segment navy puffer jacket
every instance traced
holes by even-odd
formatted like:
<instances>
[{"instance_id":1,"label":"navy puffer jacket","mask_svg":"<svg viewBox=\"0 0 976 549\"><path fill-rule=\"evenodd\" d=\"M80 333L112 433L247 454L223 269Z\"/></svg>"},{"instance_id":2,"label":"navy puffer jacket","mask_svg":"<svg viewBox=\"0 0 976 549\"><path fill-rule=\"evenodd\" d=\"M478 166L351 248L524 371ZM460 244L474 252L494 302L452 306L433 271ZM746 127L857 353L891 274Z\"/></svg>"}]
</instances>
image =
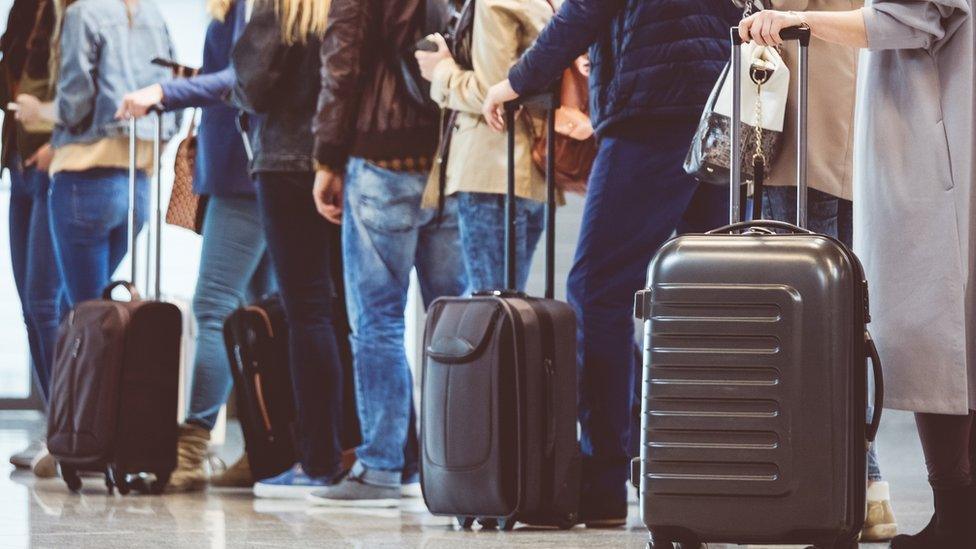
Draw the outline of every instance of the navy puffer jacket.
<instances>
[{"instance_id":1,"label":"navy puffer jacket","mask_svg":"<svg viewBox=\"0 0 976 549\"><path fill-rule=\"evenodd\" d=\"M730 54L729 28L741 18L741 12L726 0L566 0L534 45L511 70L509 76L513 88L522 95L547 89L570 63L589 48L592 67L590 82L591 114L597 133L603 135L617 123L640 118L657 118L700 115L709 94Z\"/></svg>"}]
</instances>

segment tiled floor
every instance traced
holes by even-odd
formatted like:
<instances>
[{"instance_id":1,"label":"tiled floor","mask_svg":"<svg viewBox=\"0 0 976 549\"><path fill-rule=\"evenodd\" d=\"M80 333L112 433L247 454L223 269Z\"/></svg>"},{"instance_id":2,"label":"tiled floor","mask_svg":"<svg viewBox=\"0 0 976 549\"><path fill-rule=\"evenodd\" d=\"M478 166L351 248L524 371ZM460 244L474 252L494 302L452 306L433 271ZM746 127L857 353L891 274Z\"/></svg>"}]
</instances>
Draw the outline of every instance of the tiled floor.
<instances>
[{"instance_id":1,"label":"tiled floor","mask_svg":"<svg viewBox=\"0 0 976 549\"><path fill-rule=\"evenodd\" d=\"M601 531L578 528L568 532L521 529L509 533L456 531L450 520L430 516L419 501L413 501L396 510L364 511L339 511L309 508L304 502L255 501L247 491L219 490L190 495L109 497L99 479L87 479L81 494L70 494L59 480L37 480L25 473L13 472L5 457L25 444L31 434L43 428L36 414L1 412L0 421L0 549L29 547L48 548L87 547L108 548L182 548L277 547L369 548L402 547L433 549L469 549L524 546L592 549L609 548L641 548L646 540L635 505L631 510L630 523L626 529ZM909 530L917 529L925 522L930 506L923 478L921 457L909 414L888 414L881 441L882 461L894 488L895 504L902 526ZM218 451L229 460L241 447L237 428L230 428L228 443Z\"/></svg>"}]
</instances>

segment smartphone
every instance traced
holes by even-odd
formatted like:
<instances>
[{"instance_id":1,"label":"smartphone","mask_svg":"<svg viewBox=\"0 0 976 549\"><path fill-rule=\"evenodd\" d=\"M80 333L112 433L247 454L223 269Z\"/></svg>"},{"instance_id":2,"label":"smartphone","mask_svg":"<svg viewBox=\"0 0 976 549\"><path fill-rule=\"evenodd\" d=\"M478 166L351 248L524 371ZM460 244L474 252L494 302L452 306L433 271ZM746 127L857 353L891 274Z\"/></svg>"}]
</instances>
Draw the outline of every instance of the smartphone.
<instances>
[{"instance_id":1,"label":"smartphone","mask_svg":"<svg viewBox=\"0 0 976 549\"><path fill-rule=\"evenodd\" d=\"M170 68L177 77L188 77L196 75L198 73L198 69L192 68L181 64L169 59L158 57L155 58L150 62L155 65Z\"/></svg>"},{"instance_id":2,"label":"smartphone","mask_svg":"<svg viewBox=\"0 0 976 549\"><path fill-rule=\"evenodd\" d=\"M415 45L416 50L419 51L434 52L438 51L438 44L426 37L417 42Z\"/></svg>"}]
</instances>

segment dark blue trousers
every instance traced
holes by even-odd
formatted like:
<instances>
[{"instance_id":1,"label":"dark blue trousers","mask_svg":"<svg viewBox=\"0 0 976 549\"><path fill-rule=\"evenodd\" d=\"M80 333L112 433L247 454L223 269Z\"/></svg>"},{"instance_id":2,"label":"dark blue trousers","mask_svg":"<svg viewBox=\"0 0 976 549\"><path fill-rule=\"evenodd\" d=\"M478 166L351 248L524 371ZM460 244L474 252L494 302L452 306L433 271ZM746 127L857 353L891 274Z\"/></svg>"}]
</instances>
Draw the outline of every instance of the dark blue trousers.
<instances>
[{"instance_id":1,"label":"dark blue trousers","mask_svg":"<svg viewBox=\"0 0 976 549\"><path fill-rule=\"evenodd\" d=\"M582 429L583 477L583 505L625 505L630 456L631 431L631 415L640 364L636 350L633 302L635 293L645 286L647 265L658 248L675 233L705 231L725 224L728 219L728 188L701 184L683 172L682 165L697 124L697 118L681 120L649 121L637 136L602 138L590 181L575 262L568 281L569 301L577 313L580 378L580 420Z\"/></svg>"}]
</instances>

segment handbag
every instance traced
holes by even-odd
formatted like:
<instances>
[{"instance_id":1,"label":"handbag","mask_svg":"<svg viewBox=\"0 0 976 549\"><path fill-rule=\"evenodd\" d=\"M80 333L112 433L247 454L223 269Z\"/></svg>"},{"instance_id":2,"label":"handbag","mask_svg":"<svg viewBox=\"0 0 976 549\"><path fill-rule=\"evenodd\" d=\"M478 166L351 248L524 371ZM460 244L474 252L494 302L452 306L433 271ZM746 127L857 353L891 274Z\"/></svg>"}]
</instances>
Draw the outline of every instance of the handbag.
<instances>
[{"instance_id":1,"label":"handbag","mask_svg":"<svg viewBox=\"0 0 976 549\"><path fill-rule=\"evenodd\" d=\"M430 97L430 83L422 76L417 62L414 56L415 49L411 48L407 51L396 53L392 62L399 75L399 79L408 100L423 111L436 114L439 110ZM426 0L424 7L424 37L434 33L440 33L447 35L447 30L453 27L457 16L448 0Z\"/></svg>"},{"instance_id":2,"label":"handbag","mask_svg":"<svg viewBox=\"0 0 976 549\"><path fill-rule=\"evenodd\" d=\"M590 173L597 154L597 144L589 116L589 101L588 78L580 68L580 63L589 63L584 56L564 71L561 83L560 96L560 105L555 114L554 171L553 176L556 187L568 192L584 194ZM535 165L540 171L545 172L548 149L548 132L544 132L541 136L534 136L532 156Z\"/></svg>"},{"instance_id":3,"label":"handbag","mask_svg":"<svg viewBox=\"0 0 976 549\"><path fill-rule=\"evenodd\" d=\"M196 120L196 112L194 112L187 136L182 140L177 148L174 165L174 182L165 218L167 224L191 230L198 234L202 234L203 225L206 209L207 197L195 193L193 187L197 149Z\"/></svg>"},{"instance_id":4,"label":"handbag","mask_svg":"<svg viewBox=\"0 0 976 549\"><path fill-rule=\"evenodd\" d=\"M777 49L749 43L741 45L744 61L741 75L743 104L755 106L752 110L744 109L740 122L743 126L742 139L742 181L762 183L765 175L778 157L781 150L787 100L790 86L790 72ZM727 185L730 177L731 155L731 104L733 81L729 78L731 71L730 64L726 64L709 97L684 163L684 170L701 182L716 185ZM743 16L751 14L753 3L748 3Z\"/></svg>"}]
</instances>

